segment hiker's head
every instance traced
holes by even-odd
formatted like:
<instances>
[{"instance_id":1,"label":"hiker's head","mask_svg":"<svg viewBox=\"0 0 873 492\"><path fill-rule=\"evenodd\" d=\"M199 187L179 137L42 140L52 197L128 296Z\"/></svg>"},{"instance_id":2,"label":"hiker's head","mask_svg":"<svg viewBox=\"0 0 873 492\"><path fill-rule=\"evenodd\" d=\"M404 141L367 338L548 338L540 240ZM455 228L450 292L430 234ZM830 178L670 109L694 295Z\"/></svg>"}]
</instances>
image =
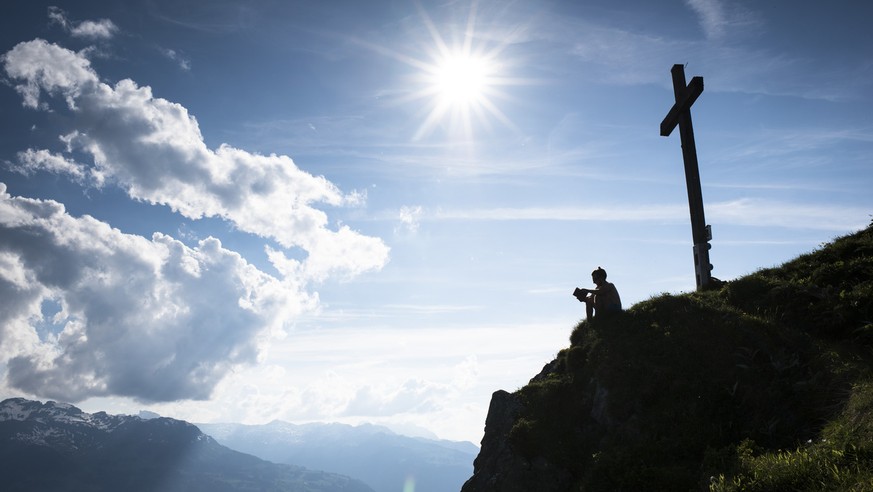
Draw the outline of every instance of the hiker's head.
<instances>
[{"instance_id":1,"label":"hiker's head","mask_svg":"<svg viewBox=\"0 0 873 492\"><path fill-rule=\"evenodd\" d=\"M600 267L599 267L591 273L593 282L598 285L602 282L606 281L607 275L606 271Z\"/></svg>"}]
</instances>

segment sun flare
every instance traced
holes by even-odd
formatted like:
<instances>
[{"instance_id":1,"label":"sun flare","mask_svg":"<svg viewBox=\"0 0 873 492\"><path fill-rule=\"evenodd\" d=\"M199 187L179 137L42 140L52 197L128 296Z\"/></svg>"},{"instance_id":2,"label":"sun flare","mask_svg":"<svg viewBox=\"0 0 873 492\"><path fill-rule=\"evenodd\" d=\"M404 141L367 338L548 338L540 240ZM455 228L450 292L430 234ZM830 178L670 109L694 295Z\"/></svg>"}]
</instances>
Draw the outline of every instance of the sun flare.
<instances>
[{"instance_id":1,"label":"sun flare","mask_svg":"<svg viewBox=\"0 0 873 492\"><path fill-rule=\"evenodd\" d=\"M513 42L513 36L499 36L489 32L477 32L475 3L473 1L466 24L459 29L456 24L446 26L446 37L424 10L420 11L429 38L411 45L422 47L417 55L380 47L376 48L417 70L415 74L410 74L408 87L397 100L403 103L420 103L419 114L423 119L411 139L418 141L438 132L454 141L474 142L474 128L484 128L490 131L494 120L517 132L511 120L498 106L498 100L511 99L504 90L508 86L527 82L509 74L512 64L504 52Z\"/></svg>"},{"instance_id":2,"label":"sun flare","mask_svg":"<svg viewBox=\"0 0 873 492\"><path fill-rule=\"evenodd\" d=\"M491 74L491 68L486 60L465 54L446 56L436 67L434 75L434 88L438 96L445 104L454 105L466 105L478 102L485 96L489 86L489 78Z\"/></svg>"},{"instance_id":3,"label":"sun flare","mask_svg":"<svg viewBox=\"0 0 873 492\"><path fill-rule=\"evenodd\" d=\"M424 63L420 75L422 89L413 95L413 99L422 99L429 100L427 115L414 136L415 140L423 138L439 127L445 128L449 134L471 140L475 123L489 128L489 119L496 118L508 126L512 126L508 119L495 104L495 99L504 96L497 87L506 84L506 79L501 77L496 52L488 53L481 53L471 50L469 45L460 48L452 49L437 42L439 49L430 63Z\"/></svg>"}]
</instances>

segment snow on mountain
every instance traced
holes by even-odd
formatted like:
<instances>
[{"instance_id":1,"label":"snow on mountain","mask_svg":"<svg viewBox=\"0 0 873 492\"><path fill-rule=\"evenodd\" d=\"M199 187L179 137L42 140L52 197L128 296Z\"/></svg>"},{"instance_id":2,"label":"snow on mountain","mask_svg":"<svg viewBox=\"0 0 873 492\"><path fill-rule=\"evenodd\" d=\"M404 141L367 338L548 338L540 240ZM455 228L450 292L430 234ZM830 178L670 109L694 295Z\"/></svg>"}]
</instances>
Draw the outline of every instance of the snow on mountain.
<instances>
[{"instance_id":1,"label":"snow on mountain","mask_svg":"<svg viewBox=\"0 0 873 492\"><path fill-rule=\"evenodd\" d=\"M111 431L119 425L126 419L139 417L121 416L111 416L103 412L92 414L86 413L71 404L48 401L44 403L18 398L12 398L0 402L0 421L14 420L23 422L28 421L43 423L50 422L75 426L81 426L106 431Z\"/></svg>"},{"instance_id":2,"label":"snow on mountain","mask_svg":"<svg viewBox=\"0 0 873 492\"><path fill-rule=\"evenodd\" d=\"M104 412L89 414L72 405L49 401L44 403L17 398L0 401L0 461L3 465L0 477L4 491L121 490L128 492L213 492L305 490L315 492L374 492L362 482L336 473L327 473L289 464L275 464L226 448L188 422L160 417L148 419L126 415L109 415Z\"/></svg>"}]
</instances>

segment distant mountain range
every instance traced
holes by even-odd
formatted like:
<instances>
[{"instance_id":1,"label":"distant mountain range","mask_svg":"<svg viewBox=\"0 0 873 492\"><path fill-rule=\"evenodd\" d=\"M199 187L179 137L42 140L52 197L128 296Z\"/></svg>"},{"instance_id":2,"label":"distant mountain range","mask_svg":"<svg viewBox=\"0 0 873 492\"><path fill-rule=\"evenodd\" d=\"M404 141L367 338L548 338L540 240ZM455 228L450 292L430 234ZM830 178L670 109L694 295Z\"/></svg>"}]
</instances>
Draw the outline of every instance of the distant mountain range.
<instances>
[{"instance_id":1,"label":"distant mountain range","mask_svg":"<svg viewBox=\"0 0 873 492\"><path fill-rule=\"evenodd\" d=\"M479 449L471 443L434 440L401 436L384 427L372 425L351 426L342 424L313 424L297 425L279 421L264 425L220 424L197 424L201 429L225 446L277 463L292 464L354 477L361 480L378 492L443 492L458 491L473 472L473 461Z\"/></svg>"},{"instance_id":2,"label":"distant mountain range","mask_svg":"<svg viewBox=\"0 0 873 492\"><path fill-rule=\"evenodd\" d=\"M168 418L143 419L139 417L109 415L104 412L88 414L71 405L49 401L45 403L18 398L0 401L0 482L3 491L74 491L175 492L288 491L311 492L374 492L361 481L336 474L310 470L299 466L272 463L225 447L189 423Z\"/></svg>"}]
</instances>

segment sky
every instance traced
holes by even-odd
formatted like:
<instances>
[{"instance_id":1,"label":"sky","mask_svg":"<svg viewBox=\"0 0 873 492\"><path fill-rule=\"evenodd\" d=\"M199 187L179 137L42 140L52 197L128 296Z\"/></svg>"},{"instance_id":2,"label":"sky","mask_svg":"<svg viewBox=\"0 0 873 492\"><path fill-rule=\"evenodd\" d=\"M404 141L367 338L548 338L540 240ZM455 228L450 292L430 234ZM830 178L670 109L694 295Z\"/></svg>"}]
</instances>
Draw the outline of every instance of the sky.
<instances>
[{"instance_id":1,"label":"sky","mask_svg":"<svg viewBox=\"0 0 873 492\"><path fill-rule=\"evenodd\" d=\"M589 273L600 265L618 288L625 308L657 295L695 290L690 223L679 133L662 138L658 127L674 102L670 68L682 63L687 77L703 76L704 91L691 108L707 224L712 225L712 276L725 280L777 265L870 224L873 208L873 37L869 2L712 0L632 1L224 1L160 0L35 2L4 4L0 30L0 396L71 402L86 411L136 414L142 409L193 422L373 422L408 433L479 443L492 392L520 388L569 343L570 330L586 315L571 291L592 286Z\"/></svg>"}]
</instances>

